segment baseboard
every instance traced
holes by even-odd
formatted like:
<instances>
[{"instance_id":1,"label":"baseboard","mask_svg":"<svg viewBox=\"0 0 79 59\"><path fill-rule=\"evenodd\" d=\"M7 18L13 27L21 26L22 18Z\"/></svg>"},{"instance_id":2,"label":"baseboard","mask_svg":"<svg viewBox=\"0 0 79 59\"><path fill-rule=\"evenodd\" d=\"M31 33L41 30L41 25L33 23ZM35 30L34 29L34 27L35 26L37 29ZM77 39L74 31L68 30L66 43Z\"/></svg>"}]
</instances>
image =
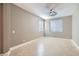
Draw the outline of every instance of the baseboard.
<instances>
[{"instance_id":1,"label":"baseboard","mask_svg":"<svg viewBox=\"0 0 79 59\"><path fill-rule=\"evenodd\" d=\"M12 51L23 46L28 44L36 40L31 40L33 41L26 42L15 46L10 48L8 52L1 54L1 56L10 56L11 52Z\"/></svg>"},{"instance_id":2,"label":"baseboard","mask_svg":"<svg viewBox=\"0 0 79 59\"><path fill-rule=\"evenodd\" d=\"M73 39L72 42L75 46L78 50L79 48L79 47Z\"/></svg>"},{"instance_id":3,"label":"baseboard","mask_svg":"<svg viewBox=\"0 0 79 59\"><path fill-rule=\"evenodd\" d=\"M10 49L8 52L0 54L0 56L9 56L10 54Z\"/></svg>"},{"instance_id":4,"label":"baseboard","mask_svg":"<svg viewBox=\"0 0 79 59\"><path fill-rule=\"evenodd\" d=\"M8 52L3 55L4 56L9 56L11 52L10 49Z\"/></svg>"},{"instance_id":5,"label":"baseboard","mask_svg":"<svg viewBox=\"0 0 79 59\"><path fill-rule=\"evenodd\" d=\"M21 47L30 43L39 39L35 39L33 40L32 40L28 42L23 43L16 46L10 48L10 50L6 53L2 55L4 56L9 56L12 50L14 50ZM74 40L71 40L74 45L78 50L79 48L79 47Z\"/></svg>"},{"instance_id":6,"label":"baseboard","mask_svg":"<svg viewBox=\"0 0 79 59\"><path fill-rule=\"evenodd\" d=\"M28 42L23 43L10 48L10 50L14 50L18 48L28 44L36 40L35 38L34 40L32 40Z\"/></svg>"},{"instance_id":7,"label":"baseboard","mask_svg":"<svg viewBox=\"0 0 79 59\"><path fill-rule=\"evenodd\" d=\"M34 41L38 40L38 38L36 39L23 43L10 48L8 52L1 55L6 56L10 56L11 51L21 47L30 43Z\"/></svg>"}]
</instances>

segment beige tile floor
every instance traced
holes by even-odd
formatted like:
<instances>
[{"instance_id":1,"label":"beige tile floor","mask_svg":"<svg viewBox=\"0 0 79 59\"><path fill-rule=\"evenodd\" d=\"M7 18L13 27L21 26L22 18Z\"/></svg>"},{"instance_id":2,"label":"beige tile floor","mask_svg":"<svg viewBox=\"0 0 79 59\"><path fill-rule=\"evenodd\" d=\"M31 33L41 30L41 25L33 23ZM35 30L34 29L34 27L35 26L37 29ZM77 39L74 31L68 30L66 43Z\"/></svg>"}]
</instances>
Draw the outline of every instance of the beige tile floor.
<instances>
[{"instance_id":1,"label":"beige tile floor","mask_svg":"<svg viewBox=\"0 0 79 59\"><path fill-rule=\"evenodd\" d=\"M36 39L30 43L18 48L11 51L10 56L79 56L79 51L74 45L71 41L71 39L55 38L49 37L42 37L37 39Z\"/></svg>"}]
</instances>

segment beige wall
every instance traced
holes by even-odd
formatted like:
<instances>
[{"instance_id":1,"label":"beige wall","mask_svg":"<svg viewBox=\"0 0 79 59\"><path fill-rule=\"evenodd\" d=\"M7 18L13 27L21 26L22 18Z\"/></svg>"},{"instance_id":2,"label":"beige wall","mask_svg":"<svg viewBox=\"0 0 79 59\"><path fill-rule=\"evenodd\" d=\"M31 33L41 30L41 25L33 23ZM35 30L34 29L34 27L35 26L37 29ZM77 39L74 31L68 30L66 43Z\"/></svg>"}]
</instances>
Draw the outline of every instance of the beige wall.
<instances>
[{"instance_id":1,"label":"beige wall","mask_svg":"<svg viewBox=\"0 0 79 59\"><path fill-rule=\"evenodd\" d=\"M0 53L4 52L3 51L3 17L2 19L3 15L3 4L0 4Z\"/></svg>"},{"instance_id":2,"label":"beige wall","mask_svg":"<svg viewBox=\"0 0 79 59\"><path fill-rule=\"evenodd\" d=\"M41 18L30 13L12 4L4 4L4 23L3 21L4 25L4 53L6 50L7 52L9 48L17 45L22 43L27 42L29 41L37 38L43 36L43 32L38 32L38 20L43 20ZM15 33L14 34L11 32L15 31Z\"/></svg>"},{"instance_id":3,"label":"beige wall","mask_svg":"<svg viewBox=\"0 0 79 59\"><path fill-rule=\"evenodd\" d=\"M63 32L50 32L49 23L49 21L46 22L47 26L46 24L46 36L49 36L62 38L71 39L72 37L72 16L64 16L66 17L56 18L54 19L59 19L63 20L63 26L64 24L63 28ZM49 28L49 29L48 30L48 28Z\"/></svg>"},{"instance_id":4,"label":"beige wall","mask_svg":"<svg viewBox=\"0 0 79 59\"><path fill-rule=\"evenodd\" d=\"M79 47L79 5L78 5L72 16L72 38L77 44Z\"/></svg>"},{"instance_id":5,"label":"beige wall","mask_svg":"<svg viewBox=\"0 0 79 59\"><path fill-rule=\"evenodd\" d=\"M3 4L3 35L4 33L3 38L3 52L7 52L9 50L11 37L11 11L10 4Z\"/></svg>"},{"instance_id":6,"label":"beige wall","mask_svg":"<svg viewBox=\"0 0 79 59\"><path fill-rule=\"evenodd\" d=\"M32 40L39 37L43 35L43 33L38 32L38 20L40 20L42 19L38 17L34 15L33 15L30 13L16 6L12 5L11 6L11 13L12 11L11 16L12 16L11 27L12 30L16 30L14 31L17 33L13 34L12 35L11 43L14 43L10 45L12 46L25 42Z\"/></svg>"}]
</instances>

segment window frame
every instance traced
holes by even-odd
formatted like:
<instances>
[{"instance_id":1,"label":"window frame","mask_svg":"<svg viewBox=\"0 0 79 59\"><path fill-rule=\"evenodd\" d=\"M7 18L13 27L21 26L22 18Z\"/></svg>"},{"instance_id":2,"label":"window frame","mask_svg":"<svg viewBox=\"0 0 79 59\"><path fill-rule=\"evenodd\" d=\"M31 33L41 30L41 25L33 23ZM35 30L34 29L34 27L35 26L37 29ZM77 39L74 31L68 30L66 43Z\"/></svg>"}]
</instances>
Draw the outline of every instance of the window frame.
<instances>
[{"instance_id":1,"label":"window frame","mask_svg":"<svg viewBox=\"0 0 79 59\"><path fill-rule=\"evenodd\" d=\"M44 28L45 24L44 26L44 20L38 20L38 31L40 32L44 32ZM42 21L43 22L42 26L42 30L40 30L41 26L40 28L39 22Z\"/></svg>"}]
</instances>

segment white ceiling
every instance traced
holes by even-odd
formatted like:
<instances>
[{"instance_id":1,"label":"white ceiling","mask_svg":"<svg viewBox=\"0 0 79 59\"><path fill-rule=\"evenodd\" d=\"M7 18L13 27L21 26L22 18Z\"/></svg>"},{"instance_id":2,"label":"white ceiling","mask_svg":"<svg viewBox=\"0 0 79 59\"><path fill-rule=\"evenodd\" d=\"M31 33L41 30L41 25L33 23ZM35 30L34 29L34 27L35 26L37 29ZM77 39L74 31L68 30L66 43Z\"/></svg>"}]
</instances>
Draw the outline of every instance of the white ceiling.
<instances>
[{"instance_id":1,"label":"white ceiling","mask_svg":"<svg viewBox=\"0 0 79 59\"><path fill-rule=\"evenodd\" d=\"M44 19L49 19L59 17L68 16L73 14L71 13L73 13L75 9L77 4L71 3L13 3L16 5L28 11L29 12L34 14ZM53 17L49 16L49 10L52 8L54 8L57 13L57 15L55 16L51 16Z\"/></svg>"}]
</instances>

